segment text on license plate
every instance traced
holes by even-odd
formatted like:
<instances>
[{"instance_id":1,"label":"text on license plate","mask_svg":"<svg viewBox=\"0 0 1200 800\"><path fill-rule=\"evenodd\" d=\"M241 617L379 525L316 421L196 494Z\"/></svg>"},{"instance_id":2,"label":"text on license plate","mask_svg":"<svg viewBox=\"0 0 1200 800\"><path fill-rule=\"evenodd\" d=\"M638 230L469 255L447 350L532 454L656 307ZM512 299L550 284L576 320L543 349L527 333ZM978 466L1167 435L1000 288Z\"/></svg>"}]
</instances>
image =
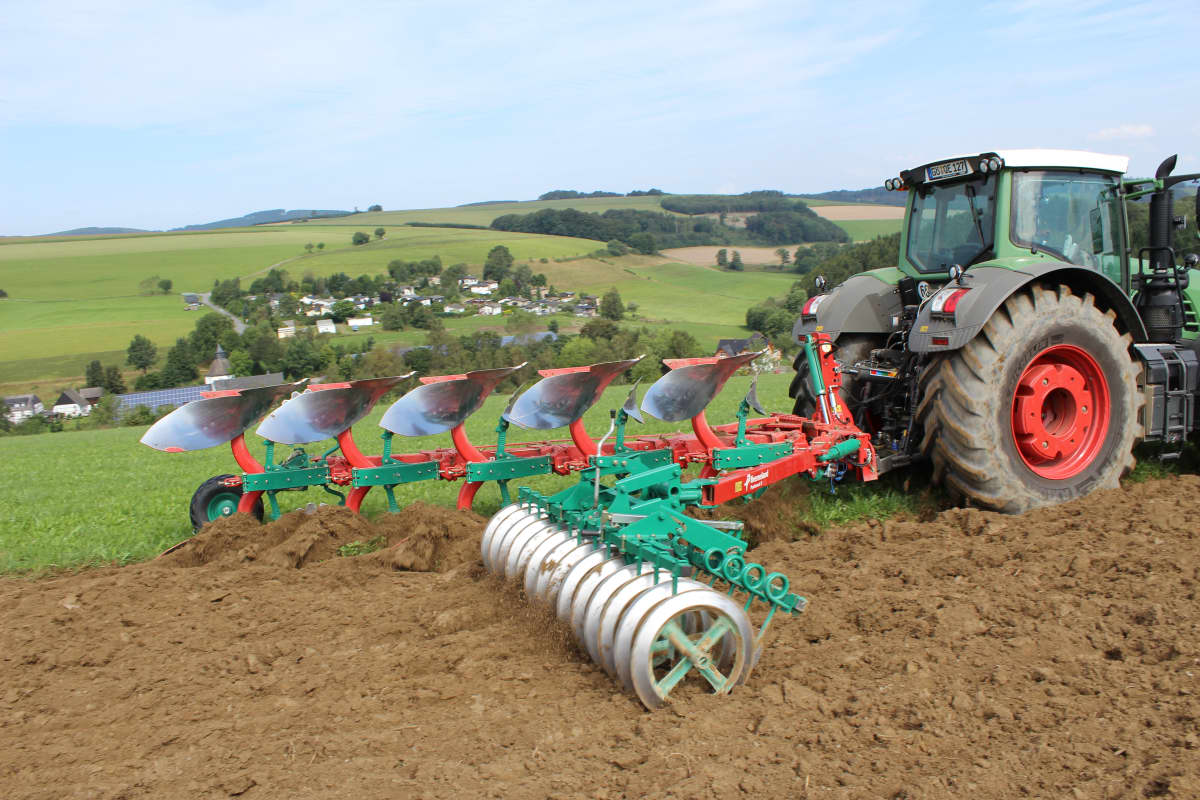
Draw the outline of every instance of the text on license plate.
<instances>
[{"instance_id":1,"label":"text on license plate","mask_svg":"<svg viewBox=\"0 0 1200 800\"><path fill-rule=\"evenodd\" d=\"M926 169L926 181L932 181L942 180L961 176L971 174L972 171L966 158L954 161L928 166Z\"/></svg>"}]
</instances>

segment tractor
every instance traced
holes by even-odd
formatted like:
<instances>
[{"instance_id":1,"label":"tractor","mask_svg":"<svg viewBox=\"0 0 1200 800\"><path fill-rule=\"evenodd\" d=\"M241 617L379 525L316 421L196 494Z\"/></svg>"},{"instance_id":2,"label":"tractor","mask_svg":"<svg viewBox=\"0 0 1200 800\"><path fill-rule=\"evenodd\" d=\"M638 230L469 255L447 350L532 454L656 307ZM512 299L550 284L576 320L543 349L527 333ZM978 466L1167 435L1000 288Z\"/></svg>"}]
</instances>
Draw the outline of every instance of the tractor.
<instances>
[{"instance_id":1,"label":"tractor","mask_svg":"<svg viewBox=\"0 0 1200 800\"><path fill-rule=\"evenodd\" d=\"M832 339L844 398L858 427L872 436L881 474L925 457L933 461L933 477L964 503L1010 513L1062 502L1113 486L1134 466L1133 448L1141 442L1157 443L1159 458L1176 458L1198 423L1196 405L1200 367L1200 257L1176 253L1174 238L1185 219L1175 216L1173 187L1200 174L1174 175L1175 155L1162 162L1152 179L1125 179L1126 157L1066 150L1006 150L936 161L907 170L884 182L888 190L908 193L897 265L856 274L831 289L820 275L792 330L798 343L820 333ZM1149 197L1149 245L1134 251L1130 243L1128 204ZM797 415L810 416L816 407L803 351L790 390Z\"/></svg>"}]
</instances>

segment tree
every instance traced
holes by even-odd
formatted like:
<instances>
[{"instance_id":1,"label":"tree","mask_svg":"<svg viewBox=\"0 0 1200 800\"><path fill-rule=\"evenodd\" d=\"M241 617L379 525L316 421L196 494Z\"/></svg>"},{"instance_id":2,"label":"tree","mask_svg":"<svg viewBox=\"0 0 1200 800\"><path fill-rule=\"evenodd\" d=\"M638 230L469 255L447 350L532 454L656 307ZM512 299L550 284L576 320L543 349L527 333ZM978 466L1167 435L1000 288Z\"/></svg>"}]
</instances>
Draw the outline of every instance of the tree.
<instances>
[{"instance_id":1,"label":"tree","mask_svg":"<svg viewBox=\"0 0 1200 800\"><path fill-rule=\"evenodd\" d=\"M312 253L314 247L314 243L308 242L310 243L305 244L304 248L308 253Z\"/></svg>"},{"instance_id":2,"label":"tree","mask_svg":"<svg viewBox=\"0 0 1200 800\"><path fill-rule=\"evenodd\" d=\"M105 370L104 374L103 387L110 394L117 395L126 393L126 387L118 365L110 365Z\"/></svg>"},{"instance_id":3,"label":"tree","mask_svg":"<svg viewBox=\"0 0 1200 800\"><path fill-rule=\"evenodd\" d=\"M494 280L499 282L508 276L514 262L514 257L505 245L497 245L490 250L485 261L483 273L484 280Z\"/></svg>"},{"instance_id":4,"label":"tree","mask_svg":"<svg viewBox=\"0 0 1200 800\"><path fill-rule=\"evenodd\" d=\"M603 296L599 308L600 315L606 319L615 320L620 320L623 316L625 312L625 308L623 304L619 292L614 286Z\"/></svg>"},{"instance_id":5,"label":"tree","mask_svg":"<svg viewBox=\"0 0 1200 800\"><path fill-rule=\"evenodd\" d=\"M379 227L374 230L374 234L377 239L382 239L384 236L386 231L383 227Z\"/></svg>"},{"instance_id":6,"label":"tree","mask_svg":"<svg viewBox=\"0 0 1200 800\"><path fill-rule=\"evenodd\" d=\"M322 251L325 247L325 243L323 242L318 242L317 245L317 249Z\"/></svg>"},{"instance_id":7,"label":"tree","mask_svg":"<svg viewBox=\"0 0 1200 800\"><path fill-rule=\"evenodd\" d=\"M364 232L355 232L352 237L352 245L356 246L366 244L370 239L369 235Z\"/></svg>"},{"instance_id":8,"label":"tree","mask_svg":"<svg viewBox=\"0 0 1200 800\"><path fill-rule=\"evenodd\" d=\"M190 345L187 339L178 338L175 344L167 352L165 365L161 372L163 386L171 387L187 383L195 379L197 375Z\"/></svg>"},{"instance_id":9,"label":"tree","mask_svg":"<svg viewBox=\"0 0 1200 800\"><path fill-rule=\"evenodd\" d=\"M126 364L142 371L144 376L157 359L157 347L146 337L136 333L127 350L127 357Z\"/></svg>"},{"instance_id":10,"label":"tree","mask_svg":"<svg viewBox=\"0 0 1200 800\"><path fill-rule=\"evenodd\" d=\"M628 239L630 246L640 254L651 255L657 252L657 244L653 235L645 232L632 234Z\"/></svg>"},{"instance_id":11,"label":"tree","mask_svg":"<svg viewBox=\"0 0 1200 800\"><path fill-rule=\"evenodd\" d=\"M404 311L403 306L397 303L389 303L384 309L380 317L380 322L384 330L404 330Z\"/></svg>"},{"instance_id":12,"label":"tree","mask_svg":"<svg viewBox=\"0 0 1200 800\"><path fill-rule=\"evenodd\" d=\"M382 206L378 204L373 204L368 207L368 212L382 212Z\"/></svg>"},{"instance_id":13,"label":"tree","mask_svg":"<svg viewBox=\"0 0 1200 800\"><path fill-rule=\"evenodd\" d=\"M0 299L7 298L8 294L5 290L1 289L0 290Z\"/></svg>"},{"instance_id":14,"label":"tree","mask_svg":"<svg viewBox=\"0 0 1200 800\"><path fill-rule=\"evenodd\" d=\"M609 254L613 256L622 256L628 254L630 248L623 242L614 238L613 240L608 241L606 246Z\"/></svg>"},{"instance_id":15,"label":"tree","mask_svg":"<svg viewBox=\"0 0 1200 800\"><path fill-rule=\"evenodd\" d=\"M88 387L102 387L104 380L104 368L99 360L93 360L87 366L85 372L85 382Z\"/></svg>"},{"instance_id":16,"label":"tree","mask_svg":"<svg viewBox=\"0 0 1200 800\"><path fill-rule=\"evenodd\" d=\"M337 322L345 322L349 317L355 313L355 306L352 301L343 299L336 302L330 309L330 316Z\"/></svg>"},{"instance_id":17,"label":"tree","mask_svg":"<svg viewBox=\"0 0 1200 800\"><path fill-rule=\"evenodd\" d=\"M776 249L775 253L780 259L781 266L786 266L790 260L790 252L785 248L781 247Z\"/></svg>"},{"instance_id":18,"label":"tree","mask_svg":"<svg viewBox=\"0 0 1200 800\"><path fill-rule=\"evenodd\" d=\"M505 329L512 333L524 333L531 332L537 329L538 325L537 317L533 313L519 309L515 309L512 313L508 315L505 324Z\"/></svg>"},{"instance_id":19,"label":"tree","mask_svg":"<svg viewBox=\"0 0 1200 800\"><path fill-rule=\"evenodd\" d=\"M580 335L595 341L607 341L612 339L619 334L620 330L616 323L607 318L596 318L588 321L580 330Z\"/></svg>"},{"instance_id":20,"label":"tree","mask_svg":"<svg viewBox=\"0 0 1200 800\"><path fill-rule=\"evenodd\" d=\"M559 330L559 324L557 320L551 319L547 325L547 330L553 333L557 334Z\"/></svg>"},{"instance_id":21,"label":"tree","mask_svg":"<svg viewBox=\"0 0 1200 800\"><path fill-rule=\"evenodd\" d=\"M244 349L239 348L230 351L228 359L230 364L233 375L241 377L250 376L253 372L253 361L248 351Z\"/></svg>"},{"instance_id":22,"label":"tree","mask_svg":"<svg viewBox=\"0 0 1200 800\"><path fill-rule=\"evenodd\" d=\"M164 294L169 294L173 286L173 281L170 279L162 279L157 282L158 287L162 292Z\"/></svg>"},{"instance_id":23,"label":"tree","mask_svg":"<svg viewBox=\"0 0 1200 800\"><path fill-rule=\"evenodd\" d=\"M721 268L726 268L728 265L728 253L727 249L723 248L717 251L716 256L716 264Z\"/></svg>"},{"instance_id":24,"label":"tree","mask_svg":"<svg viewBox=\"0 0 1200 800\"><path fill-rule=\"evenodd\" d=\"M730 261L729 268L735 271L744 271L744 266L740 252L736 250L734 250Z\"/></svg>"}]
</instances>

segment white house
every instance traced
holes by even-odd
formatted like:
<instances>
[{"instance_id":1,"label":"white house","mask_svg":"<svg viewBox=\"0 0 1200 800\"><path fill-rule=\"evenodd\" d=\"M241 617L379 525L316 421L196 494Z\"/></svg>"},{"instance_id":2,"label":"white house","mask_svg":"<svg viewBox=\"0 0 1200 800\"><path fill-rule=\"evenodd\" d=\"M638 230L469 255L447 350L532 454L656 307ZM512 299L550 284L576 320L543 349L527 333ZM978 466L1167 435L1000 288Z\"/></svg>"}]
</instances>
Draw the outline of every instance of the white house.
<instances>
[{"instance_id":1,"label":"white house","mask_svg":"<svg viewBox=\"0 0 1200 800\"><path fill-rule=\"evenodd\" d=\"M447 313L461 314L465 312L466 308L460 304L449 304L444 307L444 311Z\"/></svg>"},{"instance_id":2,"label":"white house","mask_svg":"<svg viewBox=\"0 0 1200 800\"><path fill-rule=\"evenodd\" d=\"M44 403L35 395L29 394L4 397L7 410L7 417L11 423L17 424L38 414L44 413Z\"/></svg>"},{"instance_id":3,"label":"white house","mask_svg":"<svg viewBox=\"0 0 1200 800\"><path fill-rule=\"evenodd\" d=\"M484 285L472 285L469 290L473 294L483 296L491 295L493 290Z\"/></svg>"},{"instance_id":4,"label":"white house","mask_svg":"<svg viewBox=\"0 0 1200 800\"><path fill-rule=\"evenodd\" d=\"M356 331L361 327L368 327L375 324L372 317L368 316L367 317L353 318L347 318L347 324L351 329Z\"/></svg>"},{"instance_id":5,"label":"white house","mask_svg":"<svg viewBox=\"0 0 1200 800\"><path fill-rule=\"evenodd\" d=\"M479 314L489 316L499 315L503 313L503 307L498 304L488 303L479 307Z\"/></svg>"},{"instance_id":6,"label":"white house","mask_svg":"<svg viewBox=\"0 0 1200 800\"><path fill-rule=\"evenodd\" d=\"M90 414L91 404L78 390L68 388L62 392L52 408L52 413L59 416L72 417L86 416Z\"/></svg>"},{"instance_id":7,"label":"white house","mask_svg":"<svg viewBox=\"0 0 1200 800\"><path fill-rule=\"evenodd\" d=\"M277 335L279 339L291 338L295 336L296 330L294 325L287 325L289 326L284 326L277 329Z\"/></svg>"},{"instance_id":8,"label":"white house","mask_svg":"<svg viewBox=\"0 0 1200 800\"><path fill-rule=\"evenodd\" d=\"M336 334L336 327L334 321L331 319L319 319L316 324L317 334Z\"/></svg>"},{"instance_id":9,"label":"white house","mask_svg":"<svg viewBox=\"0 0 1200 800\"><path fill-rule=\"evenodd\" d=\"M460 289L464 289L475 286L479 283L478 279L470 275L465 275L459 282Z\"/></svg>"}]
</instances>

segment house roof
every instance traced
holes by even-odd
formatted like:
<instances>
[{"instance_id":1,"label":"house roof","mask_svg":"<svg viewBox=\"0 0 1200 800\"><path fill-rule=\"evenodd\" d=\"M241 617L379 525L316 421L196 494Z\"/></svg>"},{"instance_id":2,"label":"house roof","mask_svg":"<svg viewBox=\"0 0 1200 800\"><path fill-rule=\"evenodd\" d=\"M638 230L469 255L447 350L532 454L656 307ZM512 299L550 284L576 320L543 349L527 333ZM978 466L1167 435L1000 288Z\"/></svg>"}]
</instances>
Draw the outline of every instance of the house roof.
<instances>
[{"instance_id":1,"label":"house roof","mask_svg":"<svg viewBox=\"0 0 1200 800\"><path fill-rule=\"evenodd\" d=\"M217 390L236 389L247 389L278 385L284 383L284 376L282 372L258 375L214 381L212 388Z\"/></svg>"},{"instance_id":2,"label":"house roof","mask_svg":"<svg viewBox=\"0 0 1200 800\"><path fill-rule=\"evenodd\" d=\"M724 354L728 356L735 356L758 348L766 344L766 339L756 332L751 337L744 339L720 339L717 346L717 354Z\"/></svg>"},{"instance_id":3,"label":"house roof","mask_svg":"<svg viewBox=\"0 0 1200 800\"><path fill-rule=\"evenodd\" d=\"M212 377L232 375L233 371L231 365L223 348L218 344L216 352L216 356L212 362L206 375Z\"/></svg>"},{"instance_id":4,"label":"house roof","mask_svg":"<svg viewBox=\"0 0 1200 800\"><path fill-rule=\"evenodd\" d=\"M89 387L78 390L80 395L85 399L93 403L99 400L103 395L105 391L102 387Z\"/></svg>"},{"instance_id":5,"label":"house roof","mask_svg":"<svg viewBox=\"0 0 1200 800\"><path fill-rule=\"evenodd\" d=\"M42 402L35 394L25 394L23 395L6 396L4 399L6 404L10 406L31 407Z\"/></svg>"},{"instance_id":6,"label":"house roof","mask_svg":"<svg viewBox=\"0 0 1200 800\"><path fill-rule=\"evenodd\" d=\"M56 400L55 405L68 405L73 404L82 407L90 405L87 399L86 400L78 390L68 388L63 390L58 399Z\"/></svg>"}]
</instances>

